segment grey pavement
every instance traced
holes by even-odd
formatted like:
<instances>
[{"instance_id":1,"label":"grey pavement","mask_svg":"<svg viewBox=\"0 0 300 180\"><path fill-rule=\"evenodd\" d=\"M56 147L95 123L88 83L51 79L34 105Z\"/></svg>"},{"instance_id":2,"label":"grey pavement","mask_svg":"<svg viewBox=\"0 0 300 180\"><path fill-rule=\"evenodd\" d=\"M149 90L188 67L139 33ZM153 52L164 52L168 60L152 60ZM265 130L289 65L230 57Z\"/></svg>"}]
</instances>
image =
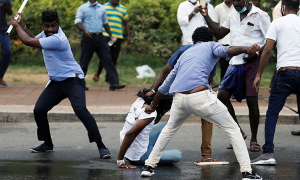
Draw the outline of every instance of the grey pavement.
<instances>
[{"instance_id":1,"label":"grey pavement","mask_svg":"<svg viewBox=\"0 0 300 180\"><path fill-rule=\"evenodd\" d=\"M128 86L125 88L120 90L110 91L108 85L92 85L86 93L86 98L87 108L95 118L97 122L123 122L126 115L130 108L131 104L135 101L138 90L144 88L144 86ZM34 105L45 86L44 84L33 85L25 84L10 84L6 87L0 87L0 122L34 122L33 113ZM75 115L69 101L66 99L52 109L49 113L49 121L54 122L75 122L79 121ZM248 123L248 110L245 99L241 103L237 102L233 99L232 101L239 123ZM281 111L278 121L279 124L300 124L298 115L285 107ZM260 89L259 96L259 107L261 116L260 123L264 123L265 116L268 104L266 100L269 96L268 88ZM296 99L295 95L290 95L285 103L292 108L297 110ZM199 122L199 118L194 116L190 116L187 122ZM163 120L168 120L168 114L167 113Z\"/></svg>"},{"instance_id":2,"label":"grey pavement","mask_svg":"<svg viewBox=\"0 0 300 180\"><path fill-rule=\"evenodd\" d=\"M165 180L242 180L239 170L239 166L234 154L233 150L227 150L226 148L230 142L224 131L214 126L212 142L212 157L222 161L228 161L230 165L220 165L196 166L193 162L200 160L201 128L201 124L197 123L184 123L169 143L166 149L179 149L182 153L182 160L176 164L164 166L158 166L155 170L155 175L151 178L140 178L141 166L136 169L126 169L118 168L116 162L120 144L119 137L119 133L123 126L123 123L97 123L105 144L110 150L112 154L112 159L108 160L98 160L99 155L95 143L89 143L86 131L82 123L69 123L51 122L50 127L54 145L54 152L48 153L30 153L29 149L40 144L36 136L36 127L35 123L0 123L0 180L29 180L33 179L56 180L72 179L87 180L93 179L108 180L138 180L142 179ZM267 166L253 165L252 168L266 180L298 180L300 175L300 154L299 150L300 146L299 141L300 136L291 136L290 130L300 130L300 125L278 125L276 129L275 140L275 157L277 161L277 166ZM262 146L264 135L264 125L260 125L258 133L258 141ZM259 156L262 152L249 152L250 160ZM248 124L242 124L241 126L246 133L250 135L250 128ZM244 140L249 150L250 138Z\"/></svg>"}]
</instances>

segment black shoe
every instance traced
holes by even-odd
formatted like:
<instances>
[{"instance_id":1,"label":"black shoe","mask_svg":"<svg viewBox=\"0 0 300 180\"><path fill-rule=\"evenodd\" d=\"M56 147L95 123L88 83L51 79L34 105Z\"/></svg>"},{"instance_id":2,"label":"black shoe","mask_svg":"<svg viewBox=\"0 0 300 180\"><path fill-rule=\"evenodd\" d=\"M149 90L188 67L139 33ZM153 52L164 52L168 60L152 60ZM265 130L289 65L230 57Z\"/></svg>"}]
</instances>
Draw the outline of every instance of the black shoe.
<instances>
[{"instance_id":1,"label":"black shoe","mask_svg":"<svg viewBox=\"0 0 300 180\"><path fill-rule=\"evenodd\" d=\"M40 146L33 148L30 149L32 153L36 153L47 152L52 152L53 150L53 146L54 145L50 146L45 145L45 143L41 144Z\"/></svg>"},{"instance_id":2,"label":"black shoe","mask_svg":"<svg viewBox=\"0 0 300 180\"><path fill-rule=\"evenodd\" d=\"M292 136L293 135L297 135L300 136L300 131L291 131Z\"/></svg>"},{"instance_id":3,"label":"black shoe","mask_svg":"<svg viewBox=\"0 0 300 180\"><path fill-rule=\"evenodd\" d=\"M241 180L250 180L254 179L258 180L262 180L262 177L257 174L252 172L251 174L248 172L242 172L243 179Z\"/></svg>"},{"instance_id":4,"label":"black shoe","mask_svg":"<svg viewBox=\"0 0 300 180\"><path fill-rule=\"evenodd\" d=\"M141 176L144 177L150 177L155 174L154 172L154 168L150 166L144 165L142 168Z\"/></svg>"},{"instance_id":5,"label":"black shoe","mask_svg":"<svg viewBox=\"0 0 300 180\"><path fill-rule=\"evenodd\" d=\"M110 89L109 87L110 90L121 89L125 87L125 85L115 84L114 85L110 85Z\"/></svg>"},{"instance_id":6,"label":"black shoe","mask_svg":"<svg viewBox=\"0 0 300 180\"><path fill-rule=\"evenodd\" d=\"M107 148L103 148L99 150L100 155L100 159L110 159L111 158L110 153L110 152Z\"/></svg>"}]
</instances>

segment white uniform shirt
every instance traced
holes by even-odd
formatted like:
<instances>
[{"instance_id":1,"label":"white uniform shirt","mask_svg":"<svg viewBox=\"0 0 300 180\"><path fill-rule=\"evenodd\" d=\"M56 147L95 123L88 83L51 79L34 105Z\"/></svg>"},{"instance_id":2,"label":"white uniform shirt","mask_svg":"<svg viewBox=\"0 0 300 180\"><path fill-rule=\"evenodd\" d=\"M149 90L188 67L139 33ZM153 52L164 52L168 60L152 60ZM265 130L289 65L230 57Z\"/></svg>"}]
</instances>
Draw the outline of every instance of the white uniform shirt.
<instances>
[{"instance_id":1,"label":"white uniform shirt","mask_svg":"<svg viewBox=\"0 0 300 180\"><path fill-rule=\"evenodd\" d=\"M277 51L278 49L277 58L277 64L276 66L277 70L281 67L287 67L289 66L300 67L300 19L297 15L293 14L289 14L285 16L284 16L273 21L269 28L268 33L267 31L266 39L271 39L276 41L277 43Z\"/></svg>"},{"instance_id":2,"label":"white uniform shirt","mask_svg":"<svg viewBox=\"0 0 300 180\"><path fill-rule=\"evenodd\" d=\"M154 120L145 127L134 140L131 145L127 150L125 156L128 159L132 161L138 161L144 155L147 150L149 143L149 134L153 127L154 122L156 117L157 117L157 112L155 111L150 114L145 113L143 106L145 102L142 98L139 97L132 105L130 111L127 115L125 123L123 128L120 132L120 141L122 145L122 143L126 134L135 124L138 120L142 119L153 118L154 116Z\"/></svg>"},{"instance_id":3,"label":"white uniform shirt","mask_svg":"<svg viewBox=\"0 0 300 180\"><path fill-rule=\"evenodd\" d=\"M221 25L227 20L228 16L231 12L233 9L234 11L234 7L232 4L230 8L223 2L222 3L216 6L214 10L215 15L212 17L211 17L213 21L219 24L219 26L223 26ZM224 45L230 45L231 43L230 37L230 33L223 38L218 40L218 42Z\"/></svg>"},{"instance_id":4,"label":"white uniform shirt","mask_svg":"<svg viewBox=\"0 0 300 180\"><path fill-rule=\"evenodd\" d=\"M240 21L240 14L235 10L230 13L227 20L224 22L222 26L230 30L231 40L231 45L234 46L251 46L254 44L258 44L262 48L265 44L265 36L270 25L270 18L268 14L260 9L256 7L252 4L252 9L242 21ZM243 54L236 56L232 57L232 58L229 63L233 65L237 65L244 64L243 58Z\"/></svg>"},{"instance_id":5,"label":"white uniform shirt","mask_svg":"<svg viewBox=\"0 0 300 180\"><path fill-rule=\"evenodd\" d=\"M191 19L190 22L188 16L194 11L195 7L196 7L200 5L199 1L194 5L187 0L181 3L180 4L177 11L177 19L179 24L182 31L183 37L183 45L189 44L193 44L192 37L192 35L197 27L206 26L207 28L207 24L204 18L200 13L201 12L196 13ZM214 14L214 9L212 5L208 3L207 8L208 6L208 13L211 18Z\"/></svg>"}]
</instances>

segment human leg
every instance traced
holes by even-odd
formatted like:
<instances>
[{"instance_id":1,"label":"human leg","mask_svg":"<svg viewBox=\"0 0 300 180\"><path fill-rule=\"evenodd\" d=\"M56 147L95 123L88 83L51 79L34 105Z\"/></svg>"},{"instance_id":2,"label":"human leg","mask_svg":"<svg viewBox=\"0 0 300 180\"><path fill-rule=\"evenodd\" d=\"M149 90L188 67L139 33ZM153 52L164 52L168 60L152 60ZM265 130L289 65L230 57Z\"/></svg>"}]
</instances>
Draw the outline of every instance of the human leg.
<instances>
[{"instance_id":1,"label":"human leg","mask_svg":"<svg viewBox=\"0 0 300 180\"><path fill-rule=\"evenodd\" d=\"M110 49L112 61L115 66L116 67L119 54L119 53L121 49L121 45L122 39L117 39L117 40L111 47L110 45ZM106 82L109 81L108 74L106 74L105 82L106 80Z\"/></svg>"},{"instance_id":2,"label":"human leg","mask_svg":"<svg viewBox=\"0 0 300 180\"><path fill-rule=\"evenodd\" d=\"M252 173L249 156L246 145L239 128L237 124L227 110L226 106L220 102L217 98L215 94L210 92L207 90L199 93L195 93L196 97L190 98L190 103L194 114L205 119L210 122L215 123L217 126L225 131L229 137L235 153L237 159L240 165L241 172L247 172ZM201 102L203 103L198 103Z\"/></svg>"},{"instance_id":3,"label":"human leg","mask_svg":"<svg viewBox=\"0 0 300 180\"><path fill-rule=\"evenodd\" d=\"M251 151L260 151L260 146L257 142L257 134L259 123L259 117L258 96L258 92L254 91L253 87L253 83L255 79L257 73L260 60L259 56L258 58L244 64L244 73L245 91L247 104L249 111L249 118L251 131L250 150Z\"/></svg>"},{"instance_id":4,"label":"human leg","mask_svg":"<svg viewBox=\"0 0 300 180\"><path fill-rule=\"evenodd\" d=\"M211 152L212 154L211 147L211 141L212 137L213 125L212 123L205 120L206 119L201 119L202 127L202 139L201 150L201 154L205 160L206 159L211 158Z\"/></svg>"},{"instance_id":5,"label":"human leg","mask_svg":"<svg viewBox=\"0 0 300 180\"><path fill-rule=\"evenodd\" d=\"M266 114L265 129L265 143L262 148L263 150L263 154L257 158L251 161L252 164L276 164L276 161L273 154L274 152L274 140L275 130L279 113L283 107L287 97L292 93L294 93L294 87L298 85L297 84L292 75L284 71L282 72L278 72L278 73L275 77L271 90L269 101L268 109Z\"/></svg>"},{"instance_id":6,"label":"human leg","mask_svg":"<svg viewBox=\"0 0 300 180\"><path fill-rule=\"evenodd\" d=\"M300 118L299 110L300 100L300 96L299 98L300 93L298 94L297 95L297 104L298 110L299 120ZM291 131L291 134L294 135L300 136L300 131Z\"/></svg>"},{"instance_id":7,"label":"human leg","mask_svg":"<svg viewBox=\"0 0 300 180\"><path fill-rule=\"evenodd\" d=\"M75 78L69 78L61 82L60 84L62 87L64 94L67 96L71 103L73 109L76 115L81 121L84 125L88 132L89 140L91 142L95 142L102 139L99 132L98 127L95 120L88 110L87 111L86 104L85 92L84 90L85 84L83 80L77 77Z\"/></svg>"},{"instance_id":8,"label":"human leg","mask_svg":"<svg viewBox=\"0 0 300 180\"><path fill-rule=\"evenodd\" d=\"M226 58L222 58L224 57L220 58L219 62L220 64L220 71L221 73L220 74L221 80L224 78L226 71L229 65L229 61L226 60Z\"/></svg>"},{"instance_id":9,"label":"human leg","mask_svg":"<svg viewBox=\"0 0 300 180\"><path fill-rule=\"evenodd\" d=\"M88 133L89 141L92 142L96 142L100 155L101 160L102 159L106 159L110 158L110 153L102 141L102 138L99 131L98 127L94 118L87 109L86 107L85 90L84 92L85 83L83 79L80 79L77 77L73 78L69 78L62 82L61 81L61 86L62 86L64 90L63 91L66 95L70 101L73 109L76 115L81 121L84 125Z\"/></svg>"},{"instance_id":10,"label":"human leg","mask_svg":"<svg viewBox=\"0 0 300 180\"><path fill-rule=\"evenodd\" d=\"M96 52L103 65L105 69L108 74L109 79L111 84L119 84L119 79L118 74L116 70L115 66L112 61L110 51L110 49L106 41L104 36L103 35L99 35L98 37L97 35L97 43Z\"/></svg>"},{"instance_id":11,"label":"human leg","mask_svg":"<svg viewBox=\"0 0 300 180\"><path fill-rule=\"evenodd\" d=\"M259 123L259 114L258 101L258 97L256 96L252 96L246 98L249 111L249 116L251 132L250 149L250 151L255 151L253 152L259 151L261 150L257 140L257 134Z\"/></svg>"},{"instance_id":12,"label":"human leg","mask_svg":"<svg viewBox=\"0 0 300 180\"><path fill-rule=\"evenodd\" d=\"M181 103L184 103L180 93L176 93L174 97L172 107L170 111L170 117L167 124L163 129L157 140L157 141L149 157L145 162L145 165L154 168L159 161L163 153L165 148L169 141L177 131L185 120L190 114L190 113L186 111L181 108Z\"/></svg>"},{"instance_id":13,"label":"human leg","mask_svg":"<svg viewBox=\"0 0 300 180\"><path fill-rule=\"evenodd\" d=\"M90 62L94 52L95 52L95 43L93 42L93 38L89 38L84 35L83 34L81 41L81 50L80 63L79 63L84 73L84 75L86 75L88 70L88 66Z\"/></svg>"},{"instance_id":14,"label":"human leg","mask_svg":"<svg viewBox=\"0 0 300 180\"><path fill-rule=\"evenodd\" d=\"M167 123L167 121L163 121L156 124L155 124L150 132L149 137L149 143L147 151L140 159L139 161L130 161L132 164L137 165L144 165L146 160L149 156L152 151L155 144L162 130L165 126ZM175 163L181 160L182 156L180 151L176 149L168 149L164 151L164 152L158 163L159 164L170 164Z\"/></svg>"},{"instance_id":15,"label":"human leg","mask_svg":"<svg viewBox=\"0 0 300 180\"><path fill-rule=\"evenodd\" d=\"M6 35L6 31L0 31L0 37L1 51L2 55L0 59L0 85L2 85L6 86L7 84L3 79L5 73L8 67L10 58L11 56L11 49L10 36Z\"/></svg>"},{"instance_id":16,"label":"human leg","mask_svg":"<svg viewBox=\"0 0 300 180\"><path fill-rule=\"evenodd\" d=\"M230 100L231 94L229 90L225 89L219 89L218 94L217 96L220 101L227 107L228 111L234 120L238 125L240 128L241 132L243 135L243 136L245 140L247 136L246 135L239 125L239 124L236 117L234 109Z\"/></svg>"},{"instance_id":17,"label":"human leg","mask_svg":"<svg viewBox=\"0 0 300 180\"><path fill-rule=\"evenodd\" d=\"M38 140L43 141L45 141L46 144L50 146L52 145L53 147L47 116L48 111L51 110L51 109L65 98L66 98L62 92L57 81L52 81L45 89L42 93L38 99L36 103L33 111L34 113L34 117L38 128L37 130Z\"/></svg>"}]
</instances>

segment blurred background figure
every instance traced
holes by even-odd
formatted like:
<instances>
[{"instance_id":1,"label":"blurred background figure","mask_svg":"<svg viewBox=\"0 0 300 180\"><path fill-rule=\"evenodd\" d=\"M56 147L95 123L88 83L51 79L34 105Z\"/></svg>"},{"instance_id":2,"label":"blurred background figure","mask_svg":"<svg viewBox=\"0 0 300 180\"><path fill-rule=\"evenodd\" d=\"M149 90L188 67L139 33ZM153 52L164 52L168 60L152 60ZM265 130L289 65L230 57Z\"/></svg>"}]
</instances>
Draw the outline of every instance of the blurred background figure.
<instances>
[{"instance_id":1,"label":"blurred background figure","mask_svg":"<svg viewBox=\"0 0 300 180\"><path fill-rule=\"evenodd\" d=\"M224 0L221 4L217 5L214 10L215 15L211 17L214 22L220 27L226 20L229 14L234 8L232 4L233 4L233 1L231 0ZM221 79L219 80L222 80L229 65L229 61L228 61L223 57L219 59L221 76L220 74ZM225 46L227 46L231 45L230 34L230 33L223 38L218 40L218 42Z\"/></svg>"},{"instance_id":2,"label":"blurred background figure","mask_svg":"<svg viewBox=\"0 0 300 180\"><path fill-rule=\"evenodd\" d=\"M264 11L265 11L265 10L261 8L261 3L260 5L261 1L259 0L252 0L253 5L259 8Z\"/></svg>"},{"instance_id":3,"label":"blurred background figure","mask_svg":"<svg viewBox=\"0 0 300 180\"><path fill-rule=\"evenodd\" d=\"M8 67L10 58L11 56L11 49L10 36L6 34L8 27L6 19L6 14L11 15L12 15L12 5L10 1L11 0L0 0L0 37L1 55L2 53L0 60L0 85L5 86L7 86L7 84L3 79L5 73Z\"/></svg>"},{"instance_id":4,"label":"blurred background figure","mask_svg":"<svg viewBox=\"0 0 300 180\"><path fill-rule=\"evenodd\" d=\"M127 34L126 44L130 44L131 40L130 34L130 30L128 22L128 17L127 10L124 6L119 3L120 0L111 0L105 4L104 3L105 10L106 8L108 22L112 35L117 38L116 42L114 42L112 46L110 46L111 57L114 64L116 66L119 54L121 49L121 45L123 41L124 37L123 36L123 23ZM95 73L93 77L93 82L97 82L99 81L99 77L103 69L103 65L101 62L101 58L100 60L98 69ZM107 42L111 41L110 40L109 34L106 32L104 28L103 29L103 34L106 38ZM109 83L109 79L107 74L106 73L105 82Z\"/></svg>"}]
</instances>

